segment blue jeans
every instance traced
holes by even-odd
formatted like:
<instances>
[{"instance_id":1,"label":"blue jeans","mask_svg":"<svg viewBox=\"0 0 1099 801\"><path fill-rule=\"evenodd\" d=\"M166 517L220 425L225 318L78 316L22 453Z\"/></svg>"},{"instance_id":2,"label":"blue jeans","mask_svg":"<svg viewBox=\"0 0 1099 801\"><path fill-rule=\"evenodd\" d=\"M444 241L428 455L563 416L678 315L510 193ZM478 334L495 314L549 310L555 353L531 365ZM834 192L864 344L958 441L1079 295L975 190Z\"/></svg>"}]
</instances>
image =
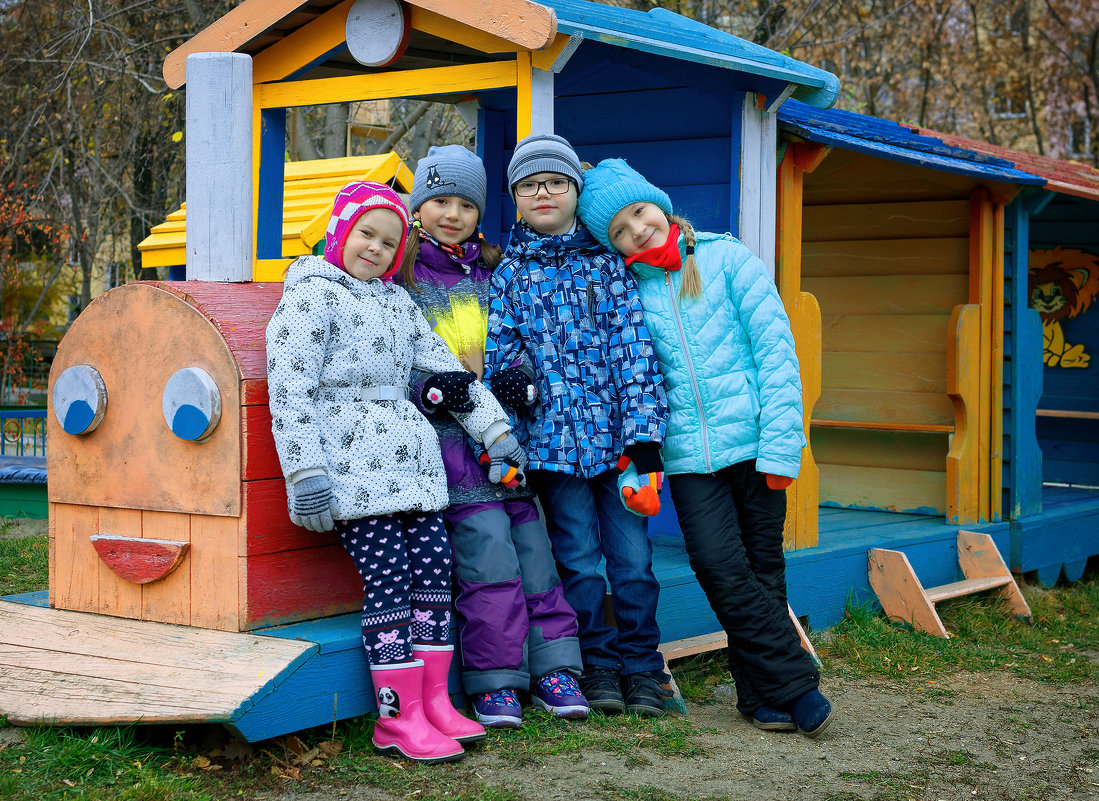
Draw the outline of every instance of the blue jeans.
<instances>
[{"instance_id":1,"label":"blue jeans","mask_svg":"<svg viewBox=\"0 0 1099 801\"><path fill-rule=\"evenodd\" d=\"M652 570L652 545L647 535L647 519L627 512L618 496L616 472L610 470L590 479L546 471L532 471L527 477L540 496L555 559L561 576L566 599L576 612L582 658L585 667L609 667L627 674L663 669L663 658L659 651L660 634L656 619L659 585ZM616 626L607 623L603 613L608 580ZM606 581L597 568L606 558Z\"/></svg>"}]
</instances>

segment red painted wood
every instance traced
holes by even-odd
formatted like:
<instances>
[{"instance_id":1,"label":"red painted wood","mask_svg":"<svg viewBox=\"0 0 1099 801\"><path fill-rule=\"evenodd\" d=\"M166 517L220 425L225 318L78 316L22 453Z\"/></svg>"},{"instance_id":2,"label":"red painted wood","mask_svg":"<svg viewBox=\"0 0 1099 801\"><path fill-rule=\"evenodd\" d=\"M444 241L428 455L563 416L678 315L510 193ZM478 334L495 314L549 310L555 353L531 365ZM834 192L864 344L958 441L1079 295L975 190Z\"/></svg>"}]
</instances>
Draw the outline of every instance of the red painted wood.
<instances>
[{"instance_id":1,"label":"red painted wood","mask_svg":"<svg viewBox=\"0 0 1099 801\"><path fill-rule=\"evenodd\" d=\"M268 383L266 377L266 372L262 378L247 378L242 381L240 387L241 403L243 406L254 405L268 405L269 401L268 390ZM234 354L236 357L240 354Z\"/></svg>"},{"instance_id":2,"label":"red painted wood","mask_svg":"<svg viewBox=\"0 0 1099 801\"><path fill-rule=\"evenodd\" d=\"M1026 152L924 128L916 128L919 134L938 138L946 144L1003 159L1014 163L1018 169L1045 178L1048 183L1044 188L1055 191L1099 201L1099 171L1088 165Z\"/></svg>"},{"instance_id":3,"label":"red painted wood","mask_svg":"<svg viewBox=\"0 0 1099 801\"><path fill-rule=\"evenodd\" d=\"M260 405L241 407L241 437L242 451L241 455L242 479L248 481L283 477L271 431L271 416L269 406Z\"/></svg>"},{"instance_id":4,"label":"red painted wood","mask_svg":"<svg viewBox=\"0 0 1099 801\"><path fill-rule=\"evenodd\" d=\"M104 564L124 580L139 584L150 583L171 574L181 563L189 547L189 542L179 542L98 535L91 538L92 545Z\"/></svg>"},{"instance_id":5,"label":"red painted wood","mask_svg":"<svg viewBox=\"0 0 1099 801\"><path fill-rule=\"evenodd\" d=\"M241 630L349 612L362 609L363 595L361 579L341 545L336 544L250 557L246 569L246 602Z\"/></svg>"},{"instance_id":6,"label":"red painted wood","mask_svg":"<svg viewBox=\"0 0 1099 801\"><path fill-rule=\"evenodd\" d=\"M289 519L285 489L285 481L281 478L243 482L242 487L242 500L244 512L245 540L245 552L251 556L339 543L338 538L334 532L317 533L292 524Z\"/></svg>"}]
</instances>

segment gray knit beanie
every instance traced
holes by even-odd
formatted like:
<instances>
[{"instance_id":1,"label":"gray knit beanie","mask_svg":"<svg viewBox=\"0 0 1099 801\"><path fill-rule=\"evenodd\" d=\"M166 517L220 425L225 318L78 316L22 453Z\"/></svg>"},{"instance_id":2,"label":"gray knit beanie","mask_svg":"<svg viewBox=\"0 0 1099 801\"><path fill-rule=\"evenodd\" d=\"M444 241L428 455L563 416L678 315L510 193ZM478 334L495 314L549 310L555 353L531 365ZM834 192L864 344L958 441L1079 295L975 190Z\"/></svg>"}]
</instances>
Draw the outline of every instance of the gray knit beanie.
<instances>
[{"instance_id":1,"label":"gray knit beanie","mask_svg":"<svg viewBox=\"0 0 1099 801\"><path fill-rule=\"evenodd\" d=\"M507 177L509 190L513 190L516 183L537 173L552 172L567 176L576 182L579 191L583 189L584 181L580 160L570 144L562 137L550 134L533 134L518 142L508 168Z\"/></svg>"},{"instance_id":2,"label":"gray knit beanie","mask_svg":"<svg viewBox=\"0 0 1099 801\"><path fill-rule=\"evenodd\" d=\"M480 158L461 145L431 146L426 156L418 162L414 177L413 188L410 194L410 208L414 213L427 201L436 197L453 196L462 198L474 204L478 211L478 223L485 213L487 180L485 169Z\"/></svg>"}]
</instances>

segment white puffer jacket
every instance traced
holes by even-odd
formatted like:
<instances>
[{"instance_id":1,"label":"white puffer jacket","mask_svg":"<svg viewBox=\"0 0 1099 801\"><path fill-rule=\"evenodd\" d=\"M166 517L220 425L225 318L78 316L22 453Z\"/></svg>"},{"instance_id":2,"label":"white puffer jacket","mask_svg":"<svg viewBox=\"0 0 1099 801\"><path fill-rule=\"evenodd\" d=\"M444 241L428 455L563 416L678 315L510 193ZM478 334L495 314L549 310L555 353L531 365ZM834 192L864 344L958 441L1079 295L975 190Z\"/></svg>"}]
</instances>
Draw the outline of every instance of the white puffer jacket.
<instances>
[{"instance_id":1,"label":"white puffer jacket","mask_svg":"<svg viewBox=\"0 0 1099 801\"><path fill-rule=\"evenodd\" d=\"M449 504L446 479L435 430L411 401L370 399L379 387L389 395L407 388L412 368L431 373L464 370L402 287L376 279L361 282L318 256L303 256L290 265L281 300L268 325L266 334L269 394L273 434L291 505L296 479L326 471L333 485L333 517L342 520L406 511L437 511ZM477 380L469 386L476 405L471 413L454 416L472 436L487 444L508 430L505 414L493 395Z\"/></svg>"}]
</instances>

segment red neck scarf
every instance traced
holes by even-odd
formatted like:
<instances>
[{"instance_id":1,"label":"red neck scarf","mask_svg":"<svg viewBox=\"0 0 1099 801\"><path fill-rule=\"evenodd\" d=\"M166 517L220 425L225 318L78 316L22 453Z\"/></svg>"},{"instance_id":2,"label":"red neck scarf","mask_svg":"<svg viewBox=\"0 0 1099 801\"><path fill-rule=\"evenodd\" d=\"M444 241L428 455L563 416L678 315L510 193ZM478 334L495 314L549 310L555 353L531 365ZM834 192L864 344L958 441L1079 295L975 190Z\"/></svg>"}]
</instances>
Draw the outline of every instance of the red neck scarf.
<instances>
[{"instance_id":1,"label":"red neck scarf","mask_svg":"<svg viewBox=\"0 0 1099 801\"><path fill-rule=\"evenodd\" d=\"M678 246L680 230L676 224L671 223L668 235L665 242L661 245L644 250L624 259L627 265L638 262L658 268L670 271L675 271L681 269L682 261Z\"/></svg>"}]
</instances>

